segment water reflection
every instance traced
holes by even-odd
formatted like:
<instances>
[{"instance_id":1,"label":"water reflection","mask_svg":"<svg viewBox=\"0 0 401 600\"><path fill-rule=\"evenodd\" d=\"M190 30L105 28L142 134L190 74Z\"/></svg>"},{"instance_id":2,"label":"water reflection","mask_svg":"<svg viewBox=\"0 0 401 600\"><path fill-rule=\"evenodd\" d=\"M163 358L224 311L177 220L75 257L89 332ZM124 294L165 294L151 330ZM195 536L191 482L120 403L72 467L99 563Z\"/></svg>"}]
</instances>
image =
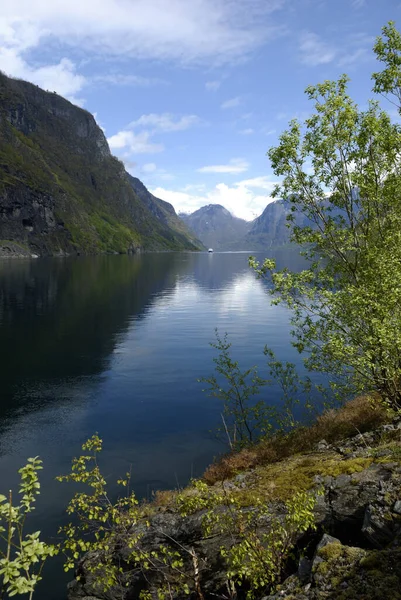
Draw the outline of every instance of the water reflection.
<instances>
[{"instance_id":1,"label":"water reflection","mask_svg":"<svg viewBox=\"0 0 401 600\"><path fill-rule=\"evenodd\" d=\"M247 254L165 254L60 259L0 262L0 357L2 368L2 400L0 410L0 465L3 489L16 484L16 472L28 456L40 454L44 461L43 494L34 519L35 526L49 533L56 531L66 503L66 490L54 481L55 475L67 471L72 456L77 454L83 441L97 430L105 441L103 464L112 481L132 463L135 489L140 496L146 496L156 489L184 485L191 475L198 476L215 455L225 449L208 433L220 419L221 406L217 400L206 398L197 380L211 372L214 352L209 345L216 327L229 333L237 359L245 366L263 362L264 343L273 346L280 358L297 359L291 348L287 312L281 307L270 307L266 286L248 269ZM39 595L45 600L61 600L64 596L64 582L58 583L56 577ZM275 401L273 388L268 398Z\"/></svg>"}]
</instances>

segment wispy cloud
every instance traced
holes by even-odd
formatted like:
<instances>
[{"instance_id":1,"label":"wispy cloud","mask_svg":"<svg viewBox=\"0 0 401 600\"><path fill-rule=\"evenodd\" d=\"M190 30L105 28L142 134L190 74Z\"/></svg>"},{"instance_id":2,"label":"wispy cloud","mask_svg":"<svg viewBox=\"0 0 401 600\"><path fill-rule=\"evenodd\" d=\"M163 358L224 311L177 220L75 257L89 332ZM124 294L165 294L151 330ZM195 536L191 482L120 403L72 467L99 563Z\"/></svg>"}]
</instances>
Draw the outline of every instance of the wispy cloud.
<instances>
[{"instance_id":1,"label":"wispy cloud","mask_svg":"<svg viewBox=\"0 0 401 600\"><path fill-rule=\"evenodd\" d=\"M254 129L250 128L245 128L247 129L240 130L239 133L243 135L252 135L254 133Z\"/></svg>"},{"instance_id":2,"label":"wispy cloud","mask_svg":"<svg viewBox=\"0 0 401 600\"><path fill-rule=\"evenodd\" d=\"M301 62L309 66L315 66L332 62L335 58L337 53L335 48L332 47L324 41L316 34L312 32L305 32L301 34L299 46Z\"/></svg>"},{"instance_id":3,"label":"wispy cloud","mask_svg":"<svg viewBox=\"0 0 401 600\"><path fill-rule=\"evenodd\" d=\"M338 65L341 66L351 67L355 65L358 65L372 58L372 53L371 49L375 40L374 36L369 35L363 32L353 32L352 34L347 36L344 41L342 47L342 51L340 54L338 61Z\"/></svg>"},{"instance_id":4,"label":"wispy cloud","mask_svg":"<svg viewBox=\"0 0 401 600\"><path fill-rule=\"evenodd\" d=\"M201 119L196 115L186 115L177 118L173 115L169 113L158 114L152 113L151 114L143 115L138 119L129 123L129 128L145 127L150 128L155 132L167 132L182 131L194 126L201 124Z\"/></svg>"},{"instance_id":5,"label":"wispy cloud","mask_svg":"<svg viewBox=\"0 0 401 600\"><path fill-rule=\"evenodd\" d=\"M107 139L111 150L117 150L119 155L124 159L133 154L150 154L162 152L164 150L164 146L159 143L153 143L150 138L151 137L149 132L144 131L137 134L130 130L123 130Z\"/></svg>"},{"instance_id":6,"label":"wispy cloud","mask_svg":"<svg viewBox=\"0 0 401 600\"><path fill-rule=\"evenodd\" d=\"M272 192L277 182L276 180L272 180L269 176L260 176L245 180L242 180L235 185L239 186L252 188L263 189Z\"/></svg>"},{"instance_id":7,"label":"wispy cloud","mask_svg":"<svg viewBox=\"0 0 401 600\"><path fill-rule=\"evenodd\" d=\"M157 167L155 163L146 163L141 167L141 171L144 173L154 173L157 169Z\"/></svg>"},{"instance_id":8,"label":"wispy cloud","mask_svg":"<svg viewBox=\"0 0 401 600\"><path fill-rule=\"evenodd\" d=\"M125 59L165 61L183 65L201 65L216 66L245 60L257 49L281 32L281 26L276 23L274 13L282 7L284 0L249 0L242 2L227 0L169 0L167 9L165 0L97 0L96 5L92 2L80 0L0 0L0 70L10 75L25 79L74 99L87 83L84 74L78 71L78 62L67 61L72 49L86 58L104 60ZM147 78L110 76L107 72L101 79L122 85L148 85ZM55 48L57 59L53 58Z\"/></svg>"},{"instance_id":9,"label":"wispy cloud","mask_svg":"<svg viewBox=\"0 0 401 600\"><path fill-rule=\"evenodd\" d=\"M209 81L205 83L205 87L207 91L216 91L220 88L221 84L221 82L216 80L214 81Z\"/></svg>"},{"instance_id":10,"label":"wispy cloud","mask_svg":"<svg viewBox=\"0 0 401 600\"><path fill-rule=\"evenodd\" d=\"M240 158L235 158L230 160L228 164L212 165L202 167L196 170L201 173L215 173L236 174L241 173L247 171L249 167L249 163L245 160Z\"/></svg>"},{"instance_id":11,"label":"wispy cloud","mask_svg":"<svg viewBox=\"0 0 401 600\"><path fill-rule=\"evenodd\" d=\"M229 99L221 104L221 108L225 110L237 107L242 103L241 98L242 97L239 96Z\"/></svg>"},{"instance_id":12,"label":"wispy cloud","mask_svg":"<svg viewBox=\"0 0 401 600\"><path fill-rule=\"evenodd\" d=\"M102 84L108 84L124 86L128 86L147 87L159 85L167 85L168 83L166 80L130 74L114 73L104 73L106 74L96 75L89 80L92 82Z\"/></svg>"},{"instance_id":13,"label":"wispy cloud","mask_svg":"<svg viewBox=\"0 0 401 600\"><path fill-rule=\"evenodd\" d=\"M131 122L126 128L111 136L108 140L111 149L115 151L124 160L135 154L149 154L162 152L164 149L164 145L153 141L153 137L158 134L176 132L185 130L191 127L202 123L201 119L195 115L186 115L179 117L173 115L169 113L156 114L151 112L150 114L142 115L137 119Z\"/></svg>"},{"instance_id":14,"label":"wispy cloud","mask_svg":"<svg viewBox=\"0 0 401 600\"><path fill-rule=\"evenodd\" d=\"M263 127L261 130L261 133L267 136L272 135L276 133L276 129L267 127Z\"/></svg>"},{"instance_id":15,"label":"wispy cloud","mask_svg":"<svg viewBox=\"0 0 401 600\"><path fill-rule=\"evenodd\" d=\"M338 62L339 66L348 66L353 64L358 63L362 60L366 59L371 54L367 48L359 48L354 51L346 54L340 58Z\"/></svg>"},{"instance_id":16,"label":"wispy cloud","mask_svg":"<svg viewBox=\"0 0 401 600\"><path fill-rule=\"evenodd\" d=\"M138 174L142 179L142 177L148 182L153 183L161 181L171 181L175 179L174 175L167 172L166 169L158 167L155 163L151 163L146 163L140 166L136 165L135 171L136 172L132 174Z\"/></svg>"}]
</instances>

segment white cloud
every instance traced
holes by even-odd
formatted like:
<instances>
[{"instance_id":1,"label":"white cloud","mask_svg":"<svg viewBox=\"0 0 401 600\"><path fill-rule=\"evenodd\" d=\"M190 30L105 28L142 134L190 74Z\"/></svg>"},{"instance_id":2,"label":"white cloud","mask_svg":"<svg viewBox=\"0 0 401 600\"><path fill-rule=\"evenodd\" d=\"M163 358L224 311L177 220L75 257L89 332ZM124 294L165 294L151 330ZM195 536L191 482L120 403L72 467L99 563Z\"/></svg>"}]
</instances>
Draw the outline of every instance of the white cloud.
<instances>
[{"instance_id":1,"label":"white cloud","mask_svg":"<svg viewBox=\"0 0 401 600\"><path fill-rule=\"evenodd\" d=\"M137 75L130 74L114 73L104 74L95 76L91 78L91 82L103 84L109 84L125 86L130 86L147 87L159 85L166 85L168 82L162 79L157 78L145 77Z\"/></svg>"},{"instance_id":2,"label":"white cloud","mask_svg":"<svg viewBox=\"0 0 401 600\"><path fill-rule=\"evenodd\" d=\"M84 78L59 58L69 56L72 47L82 56L101 59L124 58L169 61L186 65L196 64L221 65L245 60L257 48L280 33L281 27L275 23L273 13L281 8L285 0L248 0L244 2L235 2L228 0L170 0L167 5L166 0L48 0L0 0L0 69L11 75L25 78L69 96L74 95L83 88ZM145 84L137 79L131 79L131 83Z\"/></svg>"},{"instance_id":3,"label":"white cloud","mask_svg":"<svg viewBox=\"0 0 401 600\"><path fill-rule=\"evenodd\" d=\"M266 176L240 181L232 185L228 185L224 183L220 183L210 190L204 191L204 187L199 187L195 185L187 186L181 190L170 190L162 187L158 187L151 190L154 195L173 204L177 212L183 212L190 213L207 204L221 204L236 216L249 220L253 219L261 214L268 203L272 201L271 193L274 187L277 182L270 179Z\"/></svg>"},{"instance_id":4,"label":"white cloud","mask_svg":"<svg viewBox=\"0 0 401 600\"><path fill-rule=\"evenodd\" d=\"M336 50L322 40L317 34L310 32L303 32L300 37L300 58L303 63L309 66L315 66L333 61L336 56Z\"/></svg>"},{"instance_id":5,"label":"white cloud","mask_svg":"<svg viewBox=\"0 0 401 600\"><path fill-rule=\"evenodd\" d=\"M354 51L346 53L338 62L339 66L349 66L366 59L371 55L367 48L359 48Z\"/></svg>"},{"instance_id":6,"label":"white cloud","mask_svg":"<svg viewBox=\"0 0 401 600\"><path fill-rule=\"evenodd\" d=\"M209 81L205 83L205 87L207 91L216 91L220 88L221 84L221 82L219 81Z\"/></svg>"},{"instance_id":7,"label":"white cloud","mask_svg":"<svg viewBox=\"0 0 401 600\"><path fill-rule=\"evenodd\" d=\"M267 136L272 135L276 133L276 131L275 129L271 129L267 127L263 127L261 131L263 134Z\"/></svg>"},{"instance_id":8,"label":"white cloud","mask_svg":"<svg viewBox=\"0 0 401 600\"><path fill-rule=\"evenodd\" d=\"M185 130L201 123L201 119L195 115L185 115L175 120L173 115L168 113L160 114L156 114L152 113L152 114L143 115L138 119L130 123L129 127L134 129L140 127L148 127L152 128L154 132L172 132Z\"/></svg>"},{"instance_id":9,"label":"white cloud","mask_svg":"<svg viewBox=\"0 0 401 600\"><path fill-rule=\"evenodd\" d=\"M241 130L238 132L243 135L252 135L254 133L254 129L250 128L245 129Z\"/></svg>"},{"instance_id":10,"label":"white cloud","mask_svg":"<svg viewBox=\"0 0 401 600\"><path fill-rule=\"evenodd\" d=\"M120 157L127 158L131 154L135 154L156 153L164 151L164 146L161 144L154 143L150 140L150 136L149 132L144 131L137 134L130 130L123 130L107 139L111 150L117 150Z\"/></svg>"},{"instance_id":11,"label":"white cloud","mask_svg":"<svg viewBox=\"0 0 401 600\"><path fill-rule=\"evenodd\" d=\"M224 110L234 108L240 105L241 103L241 98L238 96L224 102L221 104L221 108Z\"/></svg>"},{"instance_id":12,"label":"white cloud","mask_svg":"<svg viewBox=\"0 0 401 600\"><path fill-rule=\"evenodd\" d=\"M138 119L130 123L127 128L108 138L108 141L111 149L117 151L117 154L124 160L128 158L130 154L136 154L155 153L162 152L164 148L163 144L153 142L152 137L158 133L167 133L185 130L194 125L201 123L201 120L195 115L187 115L177 118L168 113L160 114L151 113L147 115L143 115ZM136 132L137 128L141 131ZM149 129L142 129L145 127Z\"/></svg>"},{"instance_id":13,"label":"white cloud","mask_svg":"<svg viewBox=\"0 0 401 600\"><path fill-rule=\"evenodd\" d=\"M211 165L202 167L196 170L201 173L227 173L236 174L241 173L249 169L249 164L246 160L239 158L235 158L230 160L228 164L218 165Z\"/></svg>"},{"instance_id":14,"label":"white cloud","mask_svg":"<svg viewBox=\"0 0 401 600\"><path fill-rule=\"evenodd\" d=\"M253 178L249 179L240 181L236 185L240 186L267 190L270 194L272 192L278 180L272 180L267 176L260 176Z\"/></svg>"},{"instance_id":15,"label":"white cloud","mask_svg":"<svg viewBox=\"0 0 401 600\"><path fill-rule=\"evenodd\" d=\"M175 179L175 176L167 172L164 168L159 168L154 162L150 163L138 164L138 162L132 160L128 157L122 157L126 169L130 174L143 180L148 188L150 184L160 181L171 181Z\"/></svg>"},{"instance_id":16,"label":"white cloud","mask_svg":"<svg viewBox=\"0 0 401 600\"><path fill-rule=\"evenodd\" d=\"M155 163L146 163L141 167L141 171L144 173L152 173L156 171L157 169L157 167Z\"/></svg>"},{"instance_id":17,"label":"white cloud","mask_svg":"<svg viewBox=\"0 0 401 600\"><path fill-rule=\"evenodd\" d=\"M19 54L19 48L9 48L1 45L1 30L0 33L0 70L8 75L32 82L38 85L45 90L54 91L63 96L78 104L82 104L84 102L77 98L76 94L81 91L86 82L85 77L77 73L75 64L70 60L66 58L61 59L58 63L39 67L30 66Z\"/></svg>"}]
</instances>

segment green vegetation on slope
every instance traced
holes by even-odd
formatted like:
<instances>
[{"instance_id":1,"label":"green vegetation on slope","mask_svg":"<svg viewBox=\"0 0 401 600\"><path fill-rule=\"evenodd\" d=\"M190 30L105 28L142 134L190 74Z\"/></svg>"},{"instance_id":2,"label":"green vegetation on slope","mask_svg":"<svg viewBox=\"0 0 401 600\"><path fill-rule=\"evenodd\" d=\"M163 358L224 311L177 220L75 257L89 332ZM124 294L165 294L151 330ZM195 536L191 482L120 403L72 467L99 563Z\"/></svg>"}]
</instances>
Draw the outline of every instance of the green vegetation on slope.
<instances>
[{"instance_id":1,"label":"green vegetation on slope","mask_svg":"<svg viewBox=\"0 0 401 600\"><path fill-rule=\"evenodd\" d=\"M26 243L38 254L70 253L131 252L140 248L147 250L195 250L199 247L185 233L154 215L135 193L121 162L110 154L104 135L91 115L55 94L48 93L29 83L10 79L0 73L0 184L1 238Z\"/></svg>"}]
</instances>

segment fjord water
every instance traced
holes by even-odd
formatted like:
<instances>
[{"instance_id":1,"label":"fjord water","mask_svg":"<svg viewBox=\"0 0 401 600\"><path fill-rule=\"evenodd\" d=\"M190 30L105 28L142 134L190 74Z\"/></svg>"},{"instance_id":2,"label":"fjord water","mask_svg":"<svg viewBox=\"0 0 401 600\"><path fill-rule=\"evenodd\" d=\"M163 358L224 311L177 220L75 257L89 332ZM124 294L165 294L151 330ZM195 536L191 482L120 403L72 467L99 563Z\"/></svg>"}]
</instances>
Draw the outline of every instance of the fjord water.
<instances>
[{"instance_id":1,"label":"fjord water","mask_svg":"<svg viewBox=\"0 0 401 600\"><path fill-rule=\"evenodd\" d=\"M154 491L185 484L191 476L199 476L214 457L227 449L209 431L220 423L221 402L205 396L198 378L212 374L214 350L208 345L214 338L214 329L228 333L233 346L233 355L243 367L259 364L264 375L263 346L268 343L282 360L300 361L290 344L288 313L284 308L271 306L267 284L257 278L248 266L248 253L168 253L124 256L4 261L0 263L0 348L1 358L0 454L1 494L18 484L17 471L29 456L39 455L44 462L41 496L31 522L34 529L41 529L46 536L55 536L59 525L66 520L64 510L70 494L69 485L55 482L55 475L68 472L72 457L79 454L81 444L96 431L104 439L104 450L100 465L111 484L132 466L132 483L138 495L149 499ZM39 595L42 600L60 600L65 597L65 583L72 577L63 575L59 567L47 569ZM278 389L273 387L264 392L269 402L278 401ZM291 253L281 258L284 262L300 260L297 254Z\"/></svg>"}]
</instances>

